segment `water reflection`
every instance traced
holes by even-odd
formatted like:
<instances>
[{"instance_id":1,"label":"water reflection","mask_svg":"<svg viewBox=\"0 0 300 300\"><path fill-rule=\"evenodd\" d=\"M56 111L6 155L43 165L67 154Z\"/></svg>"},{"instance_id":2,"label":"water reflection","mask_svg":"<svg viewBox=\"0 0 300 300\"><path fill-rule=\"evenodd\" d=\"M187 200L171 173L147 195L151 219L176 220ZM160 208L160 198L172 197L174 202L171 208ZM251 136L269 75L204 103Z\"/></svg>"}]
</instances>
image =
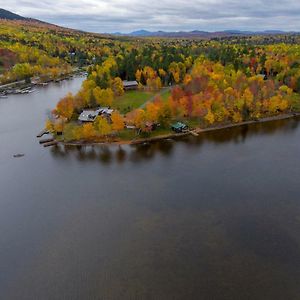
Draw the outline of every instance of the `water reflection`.
<instances>
[{"instance_id":1,"label":"water reflection","mask_svg":"<svg viewBox=\"0 0 300 300\"><path fill-rule=\"evenodd\" d=\"M129 146L61 147L43 149L34 136L44 123L47 110L54 107L57 100L71 90L78 91L81 81L71 81L30 95L11 97L0 103L0 127L5 130L1 132L0 161L0 237L0 288L2 299L79 299L242 299L300 299L300 219L299 184L300 178L299 159L300 133L297 119L247 126L206 133L196 138L192 136L133 147ZM11 157L15 152L26 153L24 159L16 160Z\"/></svg>"},{"instance_id":2,"label":"water reflection","mask_svg":"<svg viewBox=\"0 0 300 300\"><path fill-rule=\"evenodd\" d=\"M112 163L122 164L127 160L134 163L138 163L144 161L149 161L158 155L162 155L165 157L171 157L173 152L177 145L183 144L190 148L195 147L200 149L204 145L210 143L216 144L232 143L236 144L245 143L246 140L254 136L260 135L271 135L280 132L290 133L298 128L300 118L292 118L292 119L272 121L274 122L259 123L220 130L207 132L199 135L199 137L190 136L180 137L173 139L169 139L156 142L133 146L122 145L118 146L101 145L97 146L60 146L52 148L51 151L52 155L57 158L66 158L66 156L72 156L81 161L98 161L104 164L108 165Z\"/></svg>"},{"instance_id":3,"label":"water reflection","mask_svg":"<svg viewBox=\"0 0 300 300\"><path fill-rule=\"evenodd\" d=\"M263 217L257 216L253 216L246 216L234 218L227 224L228 235L232 243L243 251L249 252L267 261L278 263L279 262L294 268L299 269L300 265L300 248L295 239L289 236L289 232L284 230L278 223L279 222L265 216Z\"/></svg>"}]
</instances>

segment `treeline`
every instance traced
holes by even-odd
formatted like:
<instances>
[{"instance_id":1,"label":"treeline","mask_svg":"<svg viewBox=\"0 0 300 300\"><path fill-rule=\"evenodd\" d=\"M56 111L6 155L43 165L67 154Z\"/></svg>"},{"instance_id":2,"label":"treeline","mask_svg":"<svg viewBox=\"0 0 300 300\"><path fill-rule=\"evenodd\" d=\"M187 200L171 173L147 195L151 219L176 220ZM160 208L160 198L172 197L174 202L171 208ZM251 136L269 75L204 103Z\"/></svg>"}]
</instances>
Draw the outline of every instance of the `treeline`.
<instances>
[{"instance_id":1,"label":"treeline","mask_svg":"<svg viewBox=\"0 0 300 300\"><path fill-rule=\"evenodd\" d=\"M215 40L168 39L152 38L142 39L85 33L50 25L18 21L2 21L0 23L0 50L8 50L14 54L11 59L12 63L2 63L2 74L1 79L2 83L9 81L30 78L34 76L41 76L53 78L66 73L75 67L92 66L89 70L89 74L96 70L97 66L102 64L109 58L113 58L116 63L116 68L112 70L111 77L119 77L123 80L134 80L138 71L150 67L157 73L162 85L166 85L179 83L178 76L183 79L197 57L204 55L210 60L226 65L232 64L236 71L241 69L248 77L257 74L265 74L273 77L278 75L278 79L289 86L291 77L295 77L293 85L297 85L299 65L299 49L300 39L299 35L278 35L235 37L219 38ZM147 84L146 79L141 76L141 84ZM13 69L16 64L22 65ZM0 51L0 65L2 60Z\"/></svg>"},{"instance_id":2,"label":"treeline","mask_svg":"<svg viewBox=\"0 0 300 300\"><path fill-rule=\"evenodd\" d=\"M87 99L95 101L94 106L112 105L107 101L122 91L122 81L117 77L113 79L109 77L110 70L116 67L114 60L108 60L84 82L81 90L74 96L70 94L66 97L60 100L53 113L56 117L52 122L48 121L47 128L54 131L64 131L66 139L74 139L87 140L110 136L124 130L124 124L135 126L141 132L149 132L149 124L159 124L163 128L169 128L171 123L177 120L181 120L188 123L192 120L194 126L204 127L227 123L239 123L243 121L254 120L279 114L300 111L300 98L293 88L271 77L267 79L259 75L248 76L240 70L236 71L233 65L224 66L220 63L209 60L201 55L194 63L189 73L186 73L181 84L173 87L171 91L171 96L167 99L162 99L159 95L152 101L147 103L143 109L136 109L123 116L115 110L111 119L97 118L95 123L80 125L74 122L83 107L92 106L92 102L86 103ZM100 72L106 71L110 84L101 88L95 83ZM117 79L120 84L120 90L111 89ZM149 69L156 77L160 79L153 69ZM145 71L138 71L138 78ZM150 71L146 67L146 74ZM105 94L102 98L98 95Z\"/></svg>"},{"instance_id":3,"label":"treeline","mask_svg":"<svg viewBox=\"0 0 300 300\"><path fill-rule=\"evenodd\" d=\"M293 89L272 79L265 80L259 75L248 76L241 71L236 71L232 65L227 66L207 60L205 57L200 57L195 63L190 73L185 76L184 85L174 87L168 101L163 101L159 96L152 102L147 104L146 109L140 109L134 110L126 118L139 128L147 130L146 122L157 122L166 127L173 120L188 120L195 119L203 126L208 126L217 123L231 122L236 123L248 120L253 120L268 116L273 116L279 113L297 111L300 109L300 102L299 95L294 93Z\"/></svg>"}]
</instances>

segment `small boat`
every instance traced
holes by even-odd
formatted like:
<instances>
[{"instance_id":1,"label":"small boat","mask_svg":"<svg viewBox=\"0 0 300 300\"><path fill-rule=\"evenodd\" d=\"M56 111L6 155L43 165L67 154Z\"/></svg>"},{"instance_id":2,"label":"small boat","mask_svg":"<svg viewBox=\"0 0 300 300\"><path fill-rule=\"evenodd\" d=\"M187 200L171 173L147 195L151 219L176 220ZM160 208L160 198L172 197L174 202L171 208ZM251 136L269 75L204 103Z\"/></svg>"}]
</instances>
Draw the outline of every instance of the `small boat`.
<instances>
[{"instance_id":1,"label":"small boat","mask_svg":"<svg viewBox=\"0 0 300 300\"><path fill-rule=\"evenodd\" d=\"M17 154L13 155L14 158L18 158L23 157L26 155L24 154Z\"/></svg>"}]
</instances>

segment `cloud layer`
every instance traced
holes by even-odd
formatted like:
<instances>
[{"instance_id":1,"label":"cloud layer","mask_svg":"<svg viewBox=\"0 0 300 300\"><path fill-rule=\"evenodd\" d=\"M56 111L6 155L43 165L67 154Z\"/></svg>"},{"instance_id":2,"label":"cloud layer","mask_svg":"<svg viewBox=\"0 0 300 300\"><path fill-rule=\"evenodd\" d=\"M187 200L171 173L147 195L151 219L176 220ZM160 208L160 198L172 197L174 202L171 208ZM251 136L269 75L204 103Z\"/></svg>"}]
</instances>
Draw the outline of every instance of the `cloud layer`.
<instances>
[{"instance_id":1,"label":"cloud layer","mask_svg":"<svg viewBox=\"0 0 300 300\"><path fill-rule=\"evenodd\" d=\"M139 29L176 31L181 30L201 30L212 31L233 29L246 30L263 30L276 29L292 31L300 31L300 0L254 0L250 1L230 0L196 0L192 1L174 0L153 0L149 1L133 0L64 0L58 1L53 4L53 0L38 1L34 0L12 0L6 1L0 0L0 7L28 17L36 18L63 26L95 32L128 32Z\"/></svg>"}]
</instances>

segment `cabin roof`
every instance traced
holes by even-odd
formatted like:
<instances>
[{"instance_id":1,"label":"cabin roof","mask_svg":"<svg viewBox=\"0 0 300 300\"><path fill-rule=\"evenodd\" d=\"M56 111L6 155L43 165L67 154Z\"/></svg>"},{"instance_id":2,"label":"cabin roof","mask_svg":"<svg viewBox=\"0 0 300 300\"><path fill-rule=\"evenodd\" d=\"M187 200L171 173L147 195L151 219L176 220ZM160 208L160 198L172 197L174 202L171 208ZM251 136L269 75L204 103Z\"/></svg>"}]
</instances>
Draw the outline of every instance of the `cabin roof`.
<instances>
[{"instance_id":1,"label":"cabin roof","mask_svg":"<svg viewBox=\"0 0 300 300\"><path fill-rule=\"evenodd\" d=\"M106 109L102 109L101 113L104 114L111 115L112 114L114 110L113 109L105 108Z\"/></svg>"},{"instance_id":2,"label":"cabin roof","mask_svg":"<svg viewBox=\"0 0 300 300\"><path fill-rule=\"evenodd\" d=\"M108 108L110 107L99 107L98 109L94 110L83 110L78 119L79 121L86 122L93 122L97 116L102 114L111 115L114 111L115 110Z\"/></svg>"},{"instance_id":3,"label":"cabin roof","mask_svg":"<svg viewBox=\"0 0 300 300\"><path fill-rule=\"evenodd\" d=\"M99 114L95 111L91 110L83 110L78 119L79 121L90 122L94 121L96 117Z\"/></svg>"},{"instance_id":4,"label":"cabin roof","mask_svg":"<svg viewBox=\"0 0 300 300\"><path fill-rule=\"evenodd\" d=\"M124 80L123 82L123 86L125 87L136 86L138 85L138 82L136 81L128 81Z\"/></svg>"},{"instance_id":5,"label":"cabin roof","mask_svg":"<svg viewBox=\"0 0 300 300\"><path fill-rule=\"evenodd\" d=\"M256 77L259 78L265 79L266 77L266 75L264 74L257 74Z\"/></svg>"},{"instance_id":6,"label":"cabin roof","mask_svg":"<svg viewBox=\"0 0 300 300\"><path fill-rule=\"evenodd\" d=\"M187 125L181 122L177 122L173 124L172 125L171 127L175 129L178 129L187 128Z\"/></svg>"}]
</instances>

